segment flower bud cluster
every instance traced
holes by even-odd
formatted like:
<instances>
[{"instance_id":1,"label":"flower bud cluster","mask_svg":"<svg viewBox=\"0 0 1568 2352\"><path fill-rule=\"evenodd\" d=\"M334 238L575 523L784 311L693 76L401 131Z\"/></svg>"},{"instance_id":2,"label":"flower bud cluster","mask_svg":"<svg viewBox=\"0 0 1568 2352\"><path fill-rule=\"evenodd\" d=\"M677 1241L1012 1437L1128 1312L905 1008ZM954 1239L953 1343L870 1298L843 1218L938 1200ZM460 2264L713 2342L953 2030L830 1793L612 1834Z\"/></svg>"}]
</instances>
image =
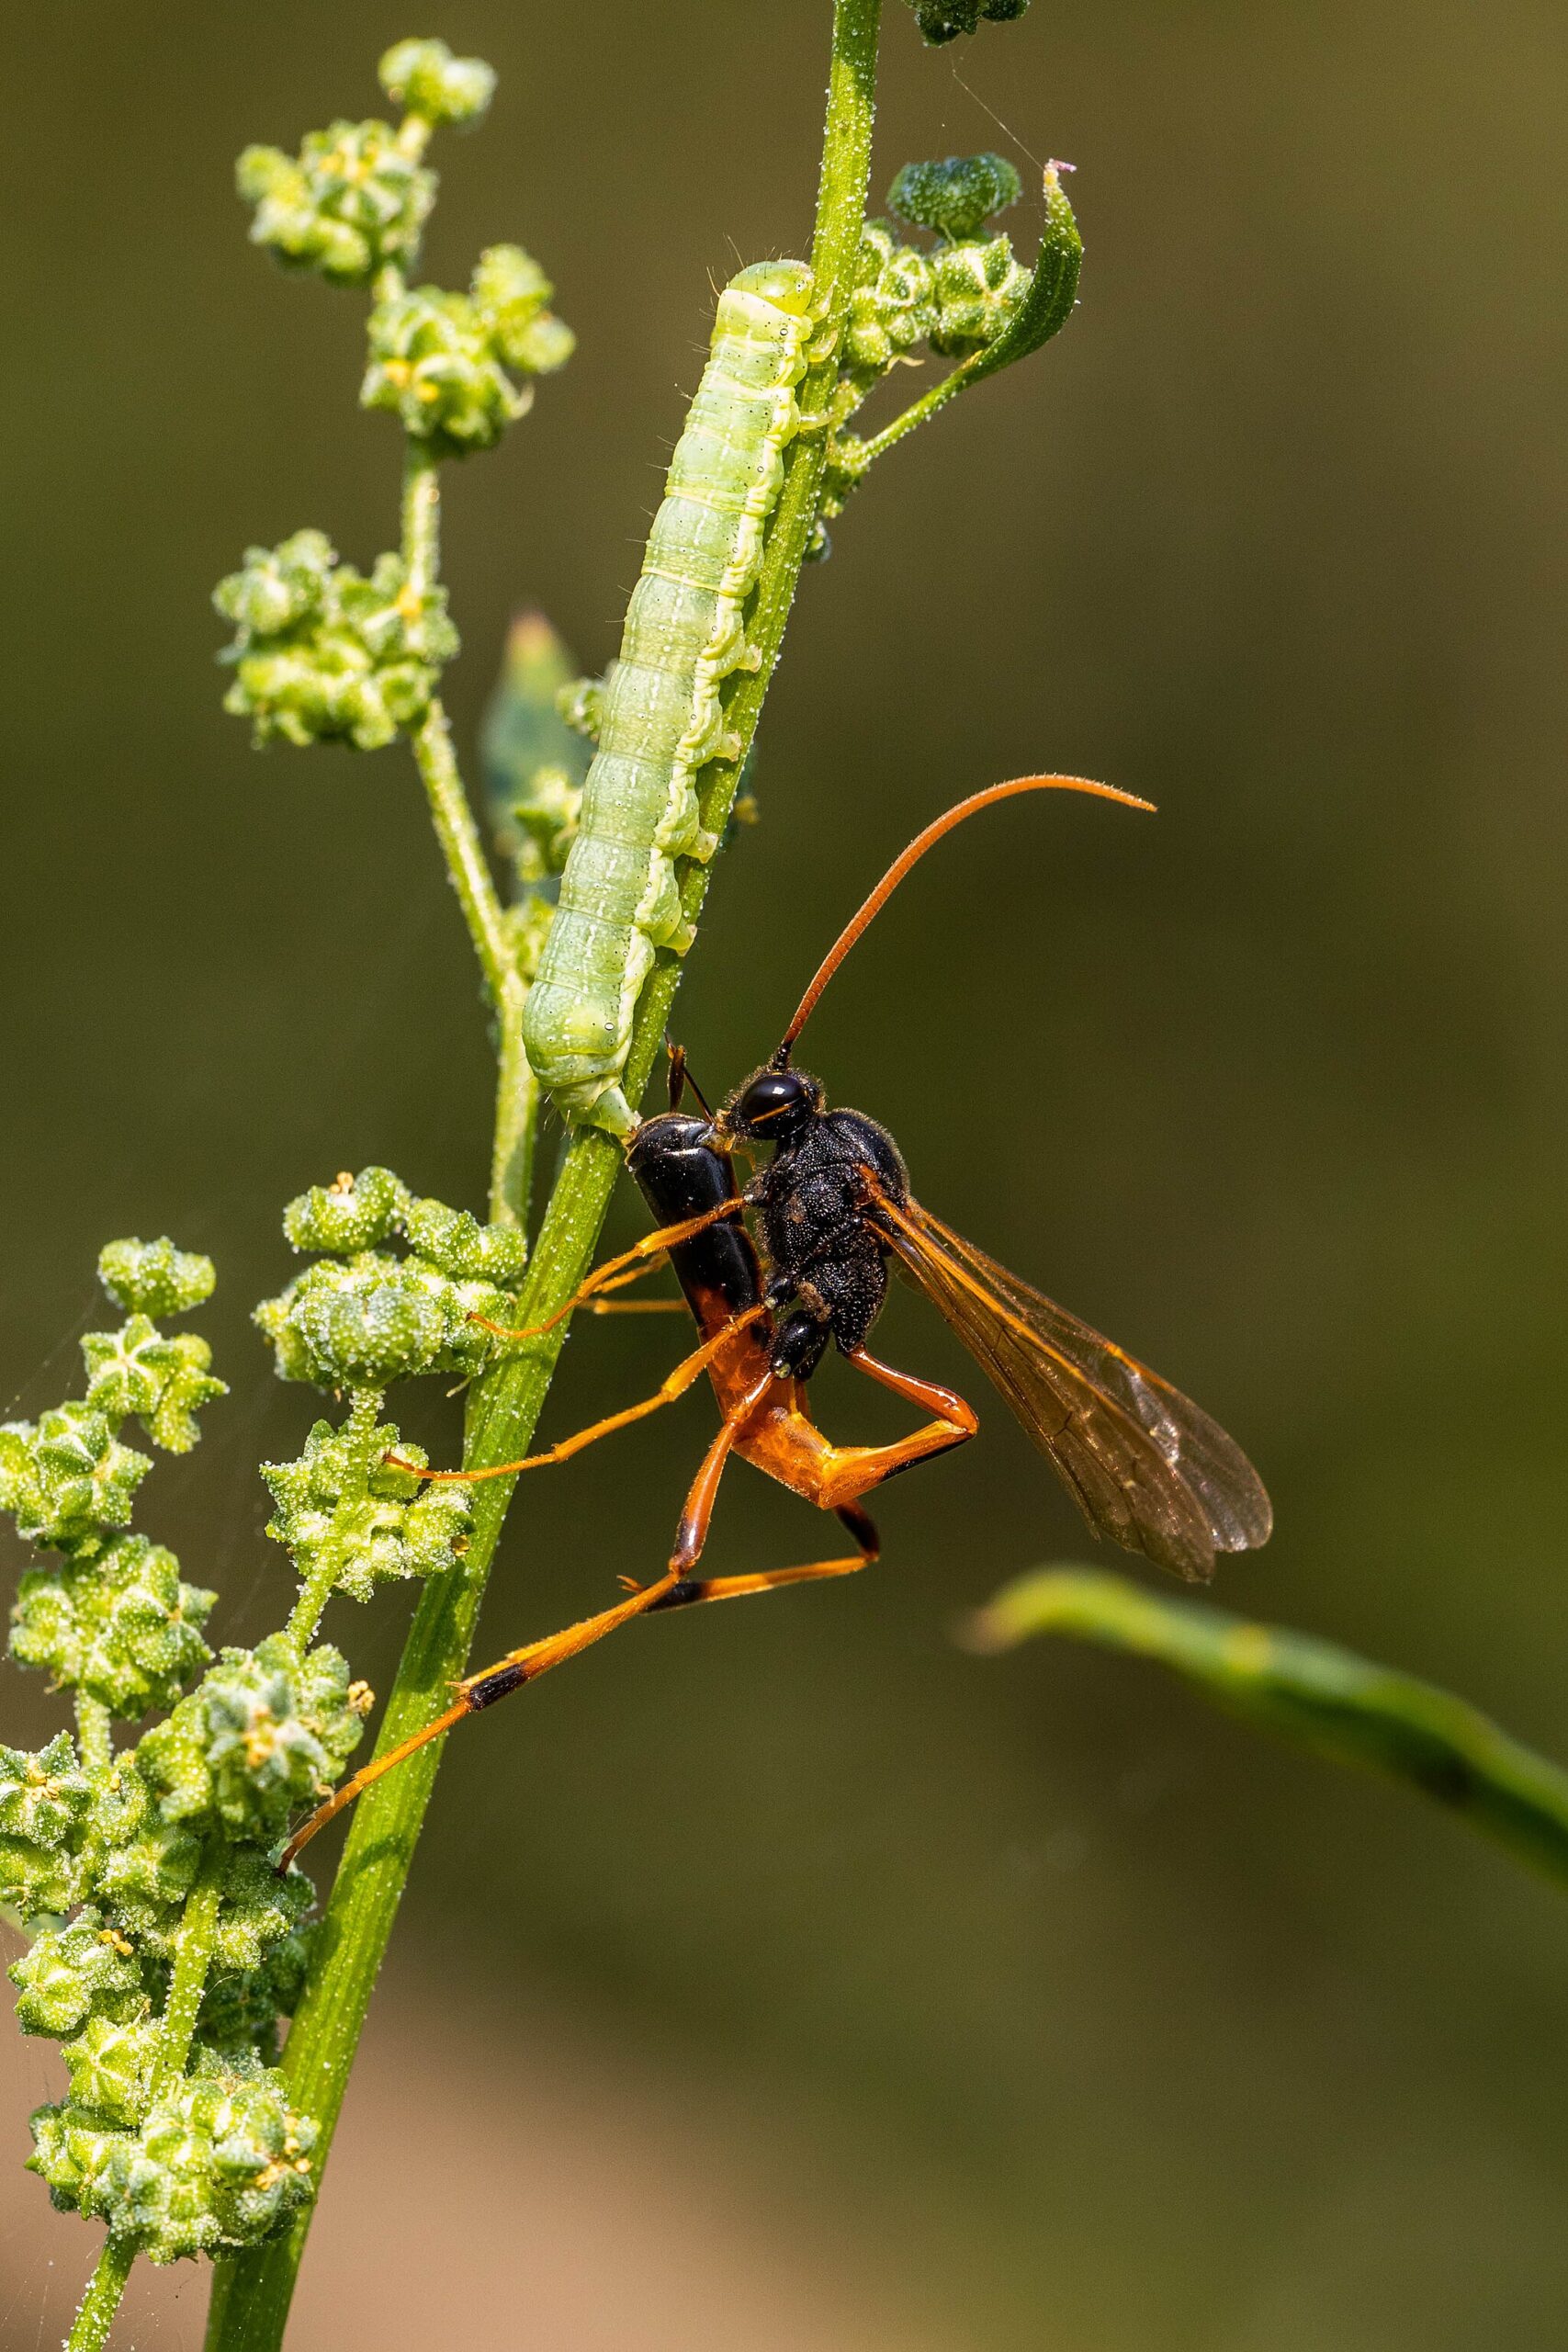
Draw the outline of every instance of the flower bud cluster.
<instances>
[{"instance_id":1,"label":"flower bud cluster","mask_svg":"<svg viewBox=\"0 0 1568 2352\"><path fill-rule=\"evenodd\" d=\"M467 295L423 287L391 293L373 309L369 322L369 363L360 393L362 406L394 412L410 435L429 443L437 456L458 456L490 448L531 403L532 388L515 384L507 369L528 376L554 371L570 356L575 340L570 330L547 309L552 285L532 257L516 245L497 245L481 254Z\"/></svg>"},{"instance_id":2,"label":"flower bud cluster","mask_svg":"<svg viewBox=\"0 0 1568 2352\"><path fill-rule=\"evenodd\" d=\"M312 2155L318 2127L290 2108L284 2076L247 2053L199 2049L189 2072L151 2101L146 2100L149 2029L104 2024L102 2051L73 2069L73 2098L34 2115L35 2150L28 2167L43 2176L56 2207L106 2222L110 2232L160 2264L254 2244L275 2233L314 2192ZM74 2096L77 2081L107 2103Z\"/></svg>"},{"instance_id":3,"label":"flower bud cluster","mask_svg":"<svg viewBox=\"0 0 1568 2352\"><path fill-rule=\"evenodd\" d=\"M306 137L297 158L273 146L251 145L240 157L236 174L239 194L255 209L251 239L273 253L284 266L315 272L332 283L351 287L367 285L380 269L412 267L437 189L436 176L422 161L431 131L437 124L472 122L487 108L496 82L492 69L478 59L457 59L441 40L415 40L397 43L380 61L379 79L389 96L407 110L397 130L382 120L338 121Z\"/></svg>"},{"instance_id":4,"label":"flower bud cluster","mask_svg":"<svg viewBox=\"0 0 1568 2352\"><path fill-rule=\"evenodd\" d=\"M423 227L434 202L437 176L419 162L423 143L410 141L382 121L340 121L306 137L297 158L274 146L252 145L242 153L235 170L238 193L255 210L250 237L288 266L314 272L333 284L362 287L387 266L409 266L415 261Z\"/></svg>"},{"instance_id":5,"label":"flower bud cluster","mask_svg":"<svg viewBox=\"0 0 1568 2352\"><path fill-rule=\"evenodd\" d=\"M523 1270L526 1246L517 1227L486 1224L437 1202L415 1200L388 1170L370 1169L300 1196L286 1211L285 1233L297 1249L325 1251L279 1295L256 1308L254 1319L275 1347L278 1376L337 1391L381 1389L396 1380L433 1372L469 1376L482 1369L499 1347L486 1322L507 1323L514 1308L510 1290ZM377 1246L400 1233L408 1243L405 1256Z\"/></svg>"},{"instance_id":6,"label":"flower bud cluster","mask_svg":"<svg viewBox=\"0 0 1568 2352\"><path fill-rule=\"evenodd\" d=\"M1031 272L1019 264L1006 234L982 235L987 221L1019 198L1019 175L1005 158L989 153L905 165L889 189L888 208L908 224L931 231L940 242L930 251L902 241L886 221L871 221L863 233L846 328L842 371L859 392L923 344L938 355L964 357L987 347L1006 331L1031 284Z\"/></svg>"},{"instance_id":7,"label":"flower bud cluster","mask_svg":"<svg viewBox=\"0 0 1568 2352\"><path fill-rule=\"evenodd\" d=\"M276 2060L280 2026L302 1991L311 1930L302 1923L313 1889L298 1871L279 1878L270 1858L292 1815L327 1794L360 1738L369 1697L338 1652L285 1633L212 1658L200 1632L216 1596L183 1582L174 1554L125 1524L149 1458L118 1442L119 1425L134 1418L165 1451L190 1446L199 1408L223 1392L201 1340L166 1337L152 1317L188 1310L212 1291L212 1265L164 1241L112 1243L99 1260L102 1281L129 1317L121 1329L85 1338L86 1397L0 1431L0 1502L31 1541L63 1555L22 1576L10 1652L77 1694L82 1745L63 1729L35 1753L0 1747L0 1903L33 1937L11 1970L22 2030L58 2041L67 2073L66 2096L35 2114L32 2159L57 2206L95 2218L157 2262L253 2244L279 2228L313 2191L314 2123L292 2110ZM336 1542L344 1586L450 1559L467 1496L447 1488L426 1518L406 1472L395 1492L378 1455L395 1435L368 1411L340 1439L321 1431L306 1452L315 1477L294 1489L291 1518L320 1506L302 1547ZM389 1177L378 1198L456 1263L496 1263L483 1228L436 1204L415 1203ZM132 1747L114 1753L108 1725L166 1710ZM197 1983L190 1983L192 1920L198 1920ZM170 1989L183 1968L186 1989L177 2016Z\"/></svg>"},{"instance_id":8,"label":"flower bud cluster","mask_svg":"<svg viewBox=\"0 0 1568 2352\"><path fill-rule=\"evenodd\" d=\"M223 708L252 718L254 741L260 746L278 736L296 745L335 741L361 750L378 749L421 720L436 688L441 666L458 650L458 636L446 616L446 593L435 585L415 590L399 554L382 554L367 578L339 559L324 533L305 528L274 548L247 548L242 569L221 581L212 599L219 612L236 625L235 641L221 657L236 669Z\"/></svg>"},{"instance_id":9,"label":"flower bud cluster","mask_svg":"<svg viewBox=\"0 0 1568 2352\"><path fill-rule=\"evenodd\" d=\"M929 45L942 45L964 35L976 33L981 21L1003 22L1015 20L1025 13L1030 0L910 0L919 28Z\"/></svg>"},{"instance_id":10,"label":"flower bud cluster","mask_svg":"<svg viewBox=\"0 0 1568 2352\"><path fill-rule=\"evenodd\" d=\"M423 1450L401 1440L395 1425L378 1421L378 1392L356 1395L349 1418L340 1430L320 1419L310 1431L302 1456L289 1464L264 1464L262 1473L277 1504L266 1533L289 1549L305 1585L365 1602L382 1582L431 1576L450 1567L465 1548L471 1523L469 1491L462 1483L429 1485L412 1474L428 1465ZM392 1453L412 1471L387 1460Z\"/></svg>"}]
</instances>

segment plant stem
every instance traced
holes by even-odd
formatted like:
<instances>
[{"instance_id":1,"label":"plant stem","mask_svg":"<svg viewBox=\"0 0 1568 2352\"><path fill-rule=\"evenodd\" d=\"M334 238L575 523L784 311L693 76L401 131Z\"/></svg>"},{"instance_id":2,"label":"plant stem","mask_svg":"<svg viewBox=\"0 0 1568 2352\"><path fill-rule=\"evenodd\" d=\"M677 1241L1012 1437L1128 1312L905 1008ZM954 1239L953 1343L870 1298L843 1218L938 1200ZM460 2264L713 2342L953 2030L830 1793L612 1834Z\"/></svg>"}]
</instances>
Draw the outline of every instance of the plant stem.
<instances>
[{"instance_id":1,"label":"plant stem","mask_svg":"<svg viewBox=\"0 0 1568 2352\"><path fill-rule=\"evenodd\" d=\"M100 2352L107 2341L137 2252L133 2241L111 2236L107 2240L65 2344L64 2352Z\"/></svg>"},{"instance_id":2,"label":"plant stem","mask_svg":"<svg viewBox=\"0 0 1568 2352\"><path fill-rule=\"evenodd\" d=\"M189 2053L215 1942L227 1857L220 1843L210 1850L186 1904L175 1940L175 1958L152 2085L152 2097L155 2098L183 2075Z\"/></svg>"},{"instance_id":3,"label":"plant stem","mask_svg":"<svg viewBox=\"0 0 1568 2352\"><path fill-rule=\"evenodd\" d=\"M215 1942L226 1860L221 1845L209 1851L187 1901L175 1940L175 1960L148 2098L153 2100L183 2075L189 2054ZM65 2352L97 2352L106 2344L136 2255L134 2240L110 2237L106 2243L65 2345Z\"/></svg>"},{"instance_id":4,"label":"plant stem","mask_svg":"<svg viewBox=\"0 0 1568 2352\"><path fill-rule=\"evenodd\" d=\"M78 1691L75 1702L79 1748L84 1768L89 1771L107 1769L113 1762L112 1717L107 1705Z\"/></svg>"},{"instance_id":5,"label":"plant stem","mask_svg":"<svg viewBox=\"0 0 1568 2352\"><path fill-rule=\"evenodd\" d=\"M524 1048L522 1022L527 987L520 984L507 998L498 1014L498 1079L491 1162L490 1214L493 1222L522 1227L527 1223L540 1091Z\"/></svg>"},{"instance_id":6,"label":"plant stem","mask_svg":"<svg viewBox=\"0 0 1568 2352\"><path fill-rule=\"evenodd\" d=\"M459 772L446 713L439 697L434 695L411 739L434 827L493 1004L502 1018L521 989L500 902ZM422 605L435 585L439 549L438 469L426 445L411 435L406 444L401 508L401 552L406 570L406 594Z\"/></svg>"},{"instance_id":7,"label":"plant stem","mask_svg":"<svg viewBox=\"0 0 1568 2352\"><path fill-rule=\"evenodd\" d=\"M376 1978L390 1933L446 1741L432 1741L369 1791L357 1807L324 1921L323 1951L291 2029L283 2064L295 2104L319 2124L318 2163L324 2165ZM863 224L868 179L881 0L835 0L829 98L812 261L829 304L823 345L837 339ZM444 1707L468 1664L478 1612L514 1482L495 1478L476 1488L469 1549L455 1569L425 1585L379 1731L377 1754L423 1728ZM728 814L761 709L817 511L825 452L820 431L793 442L748 633L763 655L760 669L741 675L725 713L741 745L739 756L708 770L703 821L716 831ZM539 1323L574 1294L588 1268L623 1157L618 1144L602 1131L583 1127L571 1139L519 1298L519 1322ZM286 2235L219 2266L209 2326L209 2352L278 2352L309 2224L309 2209ZM467 1410L464 1464L476 1469L518 1458L529 1444L566 1332L564 1323L475 1384ZM648 980L638 1010L625 1083L634 1103L640 1096L660 1050L681 961L665 953ZM807 378L800 402L808 413L823 410L835 376L831 350ZM497 1119L497 1159L506 1122L527 1133L521 1069ZM694 919L705 899L709 869L693 864L682 879L682 905ZM515 1174L497 1185L514 1199Z\"/></svg>"}]
</instances>

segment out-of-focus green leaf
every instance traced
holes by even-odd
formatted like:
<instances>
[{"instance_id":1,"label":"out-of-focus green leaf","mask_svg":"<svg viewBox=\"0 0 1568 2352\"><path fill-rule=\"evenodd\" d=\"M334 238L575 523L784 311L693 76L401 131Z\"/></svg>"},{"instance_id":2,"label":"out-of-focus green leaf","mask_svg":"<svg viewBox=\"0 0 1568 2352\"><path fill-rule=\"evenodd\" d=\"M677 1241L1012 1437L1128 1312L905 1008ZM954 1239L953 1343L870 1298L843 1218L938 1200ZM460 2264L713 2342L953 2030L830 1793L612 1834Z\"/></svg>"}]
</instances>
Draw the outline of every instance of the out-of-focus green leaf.
<instances>
[{"instance_id":1,"label":"out-of-focus green leaf","mask_svg":"<svg viewBox=\"0 0 1568 2352\"><path fill-rule=\"evenodd\" d=\"M1559 1882L1568 1885L1568 1771L1522 1746L1470 1703L1432 1684L1299 1633L1241 1619L1197 1600L1157 1593L1102 1570L1063 1568L1032 1572L1004 1587L973 1622L968 1636L976 1648L1001 1651L1038 1634L1057 1634L1154 1659L1172 1668L1232 1713L1340 1761L1365 1765L1418 1789Z\"/></svg>"}]
</instances>

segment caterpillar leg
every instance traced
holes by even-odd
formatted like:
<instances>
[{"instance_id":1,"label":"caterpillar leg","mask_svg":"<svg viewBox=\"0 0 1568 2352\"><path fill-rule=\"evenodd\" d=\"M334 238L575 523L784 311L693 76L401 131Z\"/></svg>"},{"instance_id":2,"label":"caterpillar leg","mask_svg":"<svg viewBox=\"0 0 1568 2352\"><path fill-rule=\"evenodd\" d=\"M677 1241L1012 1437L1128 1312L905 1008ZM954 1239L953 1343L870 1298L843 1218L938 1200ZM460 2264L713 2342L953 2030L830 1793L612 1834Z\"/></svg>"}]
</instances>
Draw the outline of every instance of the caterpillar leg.
<instances>
[{"instance_id":1,"label":"caterpillar leg","mask_svg":"<svg viewBox=\"0 0 1568 2352\"><path fill-rule=\"evenodd\" d=\"M629 1621L656 1608L664 1597L677 1589L705 1547L723 1470L744 1422L771 1383L771 1374L736 1406L711 1443L688 1494L667 1569L661 1577L615 1605L511 1653L493 1665L457 1683L452 1704L429 1724L354 1775L303 1823L288 1843L276 1867L282 1875L317 1832L386 1774L468 1715L479 1712L593 1645Z\"/></svg>"}]
</instances>

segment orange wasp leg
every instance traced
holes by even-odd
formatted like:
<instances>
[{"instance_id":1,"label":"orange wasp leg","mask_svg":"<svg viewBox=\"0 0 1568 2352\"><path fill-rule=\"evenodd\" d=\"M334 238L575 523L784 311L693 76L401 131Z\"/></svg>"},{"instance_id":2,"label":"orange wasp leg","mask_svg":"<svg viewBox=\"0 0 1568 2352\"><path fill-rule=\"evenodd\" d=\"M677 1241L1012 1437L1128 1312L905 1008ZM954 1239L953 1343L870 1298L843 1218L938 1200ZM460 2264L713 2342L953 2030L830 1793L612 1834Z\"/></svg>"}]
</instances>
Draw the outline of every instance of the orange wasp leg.
<instances>
[{"instance_id":1,"label":"orange wasp leg","mask_svg":"<svg viewBox=\"0 0 1568 2352\"><path fill-rule=\"evenodd\" d=\"M478 1315L468 1318L502 1339L525 1340L544 1335L598 1294L634 1281L671 1249L693 1238L724 1217L739 1214L744 1204L738 1196L695 1216L649 1233L629 1250L611 1259L592 1272L573 1295L539 1325L522 1329L502 1326Z\"/></svg>"},{"instance_id":2,"label":"orange wasp leg","mask_svg":"<svg viewBox=\"0 0 1568 2352\"><path fill-rule=\"evenodd\" d=\"M513 1651L491 1667L456 1684L454 1703L426 1727L354 1775L311 1815L289 1840L276 1866L284 1873L316 1833L385 1774L469 1714L478 1713L587 1649L633 1618L647 1613L678 1588L705 1546L722 1472L745 1421L771 1383L771 1374L738 1403L711 1444L689 1492L668 1568L660 1577L613 1607Z\"/></svg>"},{"instance_id":3,"label":"orange wasp leg","mask_svg":"<svg viewBox=\"0 0 1568 2352\"><path fill-rule=\"evenodd\" d=\"M431 1483L476 1483L566 1461L605 1436L637 1422L683 1395L737 1334L768 1311L761 1301L724 1325L673 1369L651 1396L581 1429L541 1453L502 1464L449 1471L422 1470L394 1453L385 1457L390 1464Z\"/></svg>"},{"instance_id":4,"label":"orange wasp leg","mask_svg":"<svg viewBox=\"0 0 1568 2352\"><path fill-rule=\"evenodd\" d=\"M807 1582L836 1578L851 1575L874 1563L880 1555L880 1539L874 1524L865 1514L850 1506L839 1508L838 1515L861 1546L856 1555L788 1568L705 1579L685 1578L652 1603L649 1613L659 1613L685 1606L754 1595Z\"/></svg>"}]
</instances>

